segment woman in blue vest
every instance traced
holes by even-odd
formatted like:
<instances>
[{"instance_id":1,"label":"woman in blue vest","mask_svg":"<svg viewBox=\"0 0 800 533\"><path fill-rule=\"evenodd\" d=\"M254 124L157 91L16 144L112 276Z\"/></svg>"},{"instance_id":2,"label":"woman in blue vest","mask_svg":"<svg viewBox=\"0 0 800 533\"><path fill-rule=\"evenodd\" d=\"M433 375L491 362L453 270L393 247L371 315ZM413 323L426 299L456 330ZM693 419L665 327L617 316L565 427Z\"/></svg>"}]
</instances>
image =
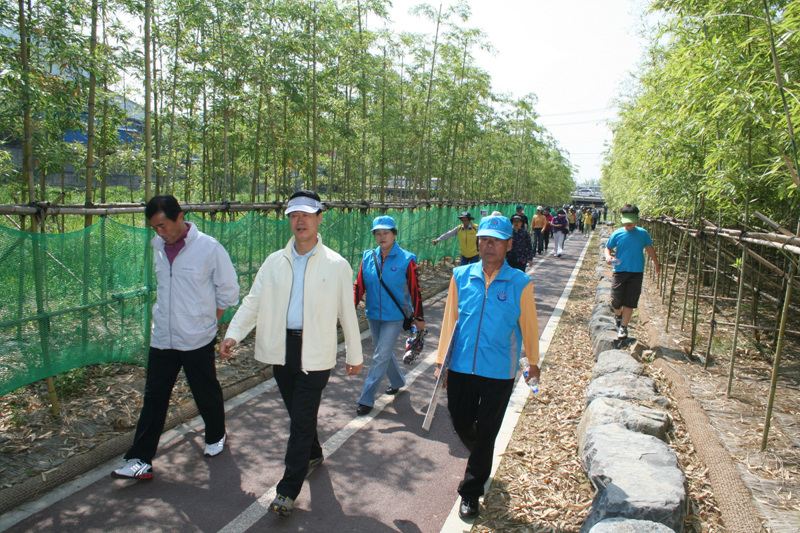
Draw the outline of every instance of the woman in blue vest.
<instances>
[{"instance_id":1,"label":"woman in blue vest","mask_svg":"<svg viewBox=\"0 0 800 533\"><path fill-rule=\"evenodd\" d=\"M354 287L354 299L356 307L366 292L366 312L375 349L373 359L358 402L357 415L367 415L372 409L377 392L383 377L388 375L390 384L386 394L396 395L405 384L405 378L393 351L403 326L405 317L413 317L413 324L420 330L424 327L423 308L415 255L403 249L395 242L397 234L396 221L391 216L379 216L373 220L372 232L378 245L376 249L365 250Z\"/></svg>"}]
</instances>

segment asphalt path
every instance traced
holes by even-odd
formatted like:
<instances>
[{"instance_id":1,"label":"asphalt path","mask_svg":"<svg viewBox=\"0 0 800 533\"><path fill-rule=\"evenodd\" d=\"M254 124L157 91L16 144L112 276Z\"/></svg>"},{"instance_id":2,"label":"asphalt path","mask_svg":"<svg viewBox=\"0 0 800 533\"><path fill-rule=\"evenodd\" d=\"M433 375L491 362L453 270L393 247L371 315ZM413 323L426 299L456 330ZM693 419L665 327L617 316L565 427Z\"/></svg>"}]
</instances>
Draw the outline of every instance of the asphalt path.
<instances>
[{"instance_id":1,"label":"asphalt path","mask_svg":"<svg viewBox=\"0 0 800 533\"><path fill-rule=\"evenodd\" d=\"M123 464L121 457L42 497L0 517L0 531L115 532L220 532L301 531L405 532L468 531L472 525L459 519L457 487L462 477L468 454L452 428L443 397L429 432L421 427L434 384L435 353L447 291L430 298L425 305L428 333L423 353L413 366L403 365L408 383L395 397L380 393L371 414L356 417L356 405L374 349L368 331L362 333L365 365L359 377L345 374L343 350L324 394L317 423L326 461L308 476L291 517L280 517L266 512L283 472L283 458L288 437L288 417L273 378L225 403L229 440L225 452L214 458L204 458L203 422L199 417L164 433L154 465L155 479L148 481L119 480L109 477L111 470ZM540 351L544 356L586 248L588 240L578 234L567 240L564 257L537 256L528 272L534 283L540 332ZM518 382L496 446L495 469L529 392L523 381ZM395 351L401 357L405 338L402 334ZM547 387L546 365L539 387Z\"/></svg>"}]
</instances>

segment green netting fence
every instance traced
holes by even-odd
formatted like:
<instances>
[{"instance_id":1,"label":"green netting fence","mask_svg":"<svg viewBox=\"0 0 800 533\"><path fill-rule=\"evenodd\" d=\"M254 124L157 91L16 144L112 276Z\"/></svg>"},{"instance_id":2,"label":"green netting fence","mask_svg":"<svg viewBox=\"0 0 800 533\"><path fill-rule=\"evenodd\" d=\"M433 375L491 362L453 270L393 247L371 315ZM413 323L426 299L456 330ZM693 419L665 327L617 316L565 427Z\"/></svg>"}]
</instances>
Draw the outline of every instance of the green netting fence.
<instances>
[{"instance_id":1,"label":"green netting fence","mask_svg":"<svg viewBox=\"0 0 800 533\"><path fill-rule=\"evenodd\" d=\"M151 230L124 225L105 217L87 229L63 234L30 233L0 226L0 285L4 289L0 305L0 396L33 382L76 368L97 363L122 362L145 364L150 332L151 312L156 290L150 241L154 234ZM235 221L220 223L209 221L189 212L185 219L196 224L200 230L218 239L228 251L238 274L242 297L247 294L259 267L270 253L285 246L292 234L287 220L270 220L253 211ZM436 208L386 213L397 219L399 244L417 255L419 261L436 262L445 257L458 257L458 245L456 237L433 247L431 240L457 225L458 208ZM373 212L331 210L325 213L320 230L324 244L343 255L356 272L363 250L376 246L370 231ZM496 209L509 217L514 211L514 205L483 206L490 213ZM472 209L473 217L480 219L479 209ZM234 309L230 309L222 320L229 320Z\"/></svg>"}]
</instances>

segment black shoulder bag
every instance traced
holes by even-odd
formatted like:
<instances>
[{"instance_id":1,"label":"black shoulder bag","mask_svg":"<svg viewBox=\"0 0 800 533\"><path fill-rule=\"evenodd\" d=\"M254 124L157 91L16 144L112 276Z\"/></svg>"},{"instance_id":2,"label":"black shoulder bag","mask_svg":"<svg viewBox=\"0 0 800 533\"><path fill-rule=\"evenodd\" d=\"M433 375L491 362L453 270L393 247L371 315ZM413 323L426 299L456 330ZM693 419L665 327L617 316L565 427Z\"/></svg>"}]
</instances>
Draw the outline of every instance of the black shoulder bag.
<instances>
[{"instance_id":1,"label":"black shoulder bag","mask_svg":"<svg viewBox=\"0 0 800 533\"><path fill-rule=\"evenodd\" d=\"M373 252L373 256L375 263L377 273L379 277L380 283L386 291L392 300L404 316L402 328L407 331L411 329L413 320L414 319L413 315L408 317L405 314L403 308L383 281L382 278L382 271L378 262L377 254Z\"/></svg>"}]
</instances>

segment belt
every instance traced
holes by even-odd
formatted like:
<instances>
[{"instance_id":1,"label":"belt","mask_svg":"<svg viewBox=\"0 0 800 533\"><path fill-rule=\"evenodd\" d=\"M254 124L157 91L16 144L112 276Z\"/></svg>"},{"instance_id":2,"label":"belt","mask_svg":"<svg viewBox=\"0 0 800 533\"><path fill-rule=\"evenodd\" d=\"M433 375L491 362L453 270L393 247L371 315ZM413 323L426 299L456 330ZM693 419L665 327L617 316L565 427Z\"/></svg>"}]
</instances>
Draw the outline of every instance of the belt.
<instances>
[{"instance_id":1,"label":"belt","mask_svg":"<svg viewBox=\"0 0 800 533\"><path fill-rule=\"evenodd\" d=\"M287 329L286 332L287 332L287 336L302 337L302 329Z\"/></svg>"}]
</instances>

